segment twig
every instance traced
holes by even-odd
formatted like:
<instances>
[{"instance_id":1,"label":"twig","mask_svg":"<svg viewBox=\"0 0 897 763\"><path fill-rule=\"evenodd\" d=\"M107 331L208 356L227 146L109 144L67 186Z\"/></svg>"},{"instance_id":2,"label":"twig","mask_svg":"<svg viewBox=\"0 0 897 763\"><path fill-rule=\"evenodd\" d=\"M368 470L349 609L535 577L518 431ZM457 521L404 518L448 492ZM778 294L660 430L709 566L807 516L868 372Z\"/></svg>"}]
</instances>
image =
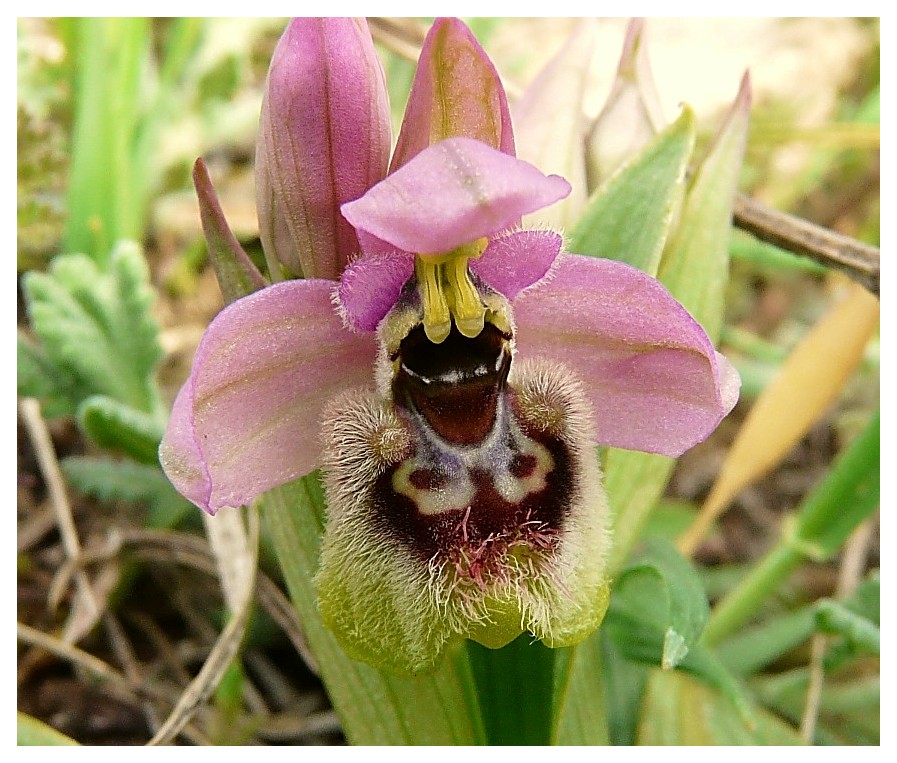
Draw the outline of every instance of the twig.
<instances>
[{"instance_id":1,"label":"twig","mask_svg":"<svg viewBox=\"0 0 897 763\"><path fill-rule=\"evenodd\" d=\"M795 216L774 209L740 193L735 199L733 221L735 226L751 233L759 239L798 255L806 256L828 267L841 270L876 295L880 294L880 253L878 249ZM388 49L409 60L416 61L426 34L426 25L413 19L395 19L375 17L368 20L374 38ZM502 78L508 97L514 101L522 95L523 88Z\"/></svg>"},{"instance_id":2,"label":"twig","mask_svg":"<svg viewBox=\"0 0 897 763\"><path fill-rule=\"evenodd\" d=\"M149 742L150 746L168 743L188 721L197 708L205 701L220 681L225 671L238 651L248 622L255 585L255 574L258 548L259 520L257 509L251 508L249 512L251 562L248 578L244 584L241 600L232 615L199 673L183 693L174 709L160 730Z\"/></svg>"},{"instance_id":3,"label":"twig","mask_svg":"<svg viewBox=\"0 0 897 763\"><path fill-rule=\"evenodd\" d=\"M126 635L117 618L108 612L103 620L107 636L118 659L121 663L125 676L131 685L139 685L143 683L142 678L135 655ZM161 722L157 709L150 701L142 701L142 707L145 719L152 733L156 732Z\"/></svg>"},{"instance_id":4,"label":"twig","mask_svg":"<svg viewBox=\"0 0 897 763\"><path fill-rule=\"evenodd\" d=\"M43 477L47 486L66 557L70 559L78 559L81 554L81 547L61 471L49 431L41 414L39 402L32 398L22 398L19 403L19 409L29 435ZM95 624L100 615L100 610L87 577L82 569L74 573L81 607L75 607L66 625L66 641L75 642ZM86 610L86 618L78 616Z\"/></svg>"},{"instance_id":5,"label":"twig","mask_svg":"<svg viewBox=\"0 0 897 763\"><path fill-rule=\"evenodd\" d=\"M51 506L47 503L42 503L34 514L23 521L17 529L17 551L21 553L28 550L52 530L56 525L56 520Z\"/></svg>"},{"instance_id":6,"label":"twig","mask_svg":"<svg viewBox=\"0 0 897 763\"><path fill-rule=\"evenodd\" d=\"M151 685L132 685L127 678L104 661L79 648L20 622L17 625L17 636L18 640L45 650L83 669L100 680L114 685L124 690L133 698L160 700L172 703L174 698L166 692Z\"/></svg>"},{"instance_id":7,"label":"twig","mask_svg":"<svg viewBox=\"0 0 897 763\"><path fill-rule=\"evenodd\" d=\"M273 661L260 650L252 650L245 653L244 658L246 663L258 677L259 682L269 703L277 710L282 710L293 707L296 703L300 701L301 695L291 684L280 671Z\"/></svg>"},{"instance_id":8,"label":"twig","mask_svg":"<svg viewBox=\"0 0 897 763\"><path fill-rule=\"evenodd\" d=\"M179 658L177 652L168 639L165 633L152 618L142 611L137 611L130 614L130 620L152 644L158 654L163 664L172 670L177 680L185 684L191 680L191 675Z\"/></svg>"},{"instance_id":9,"label":"twig","mask_svg":"<svg viewBox=\"0 0 897 763\"><path fill-rule=\"evenodd\" d=\"M823 661L828 645L829 637L825 634L817 633L811 638L810 649L809 674L806 700L800 726L800 735L805 744L812 745L814 740L824 681L824 670Z\"/></svg>"},{"instance_id":10,"label":"twig","mask_svg":"<svg viewBox=\"0 0 897 763\"><path fill-rule=\"evenodd\" d=\"M804 219L776 210L742 194L737 194L733 210L734 224L764 241L796 254L806 256L822 264L843 271L877 296L880 292L880 250L849 237L814 224Z\"/></svg>"},{"instance_id":11,"label":"twig","mask_svg":"<svg viewBox=\"0 0 897 763\"><path fill-rule=\"evenodd\" d=\"M174 706L177 700L177 693L146 682L134 684L129 679L102 660L79 648L22 623L17 623L17 640L69 662L101 682L107 684L115 696L121 696L128 701L134 703L151 700L161 702L168 706ZM195 728L189 726L183 730L184 735L197 744L209 745L210 741Z\"/></svg>"},{"instance_id":12,"label":"twig","mask_svg":"<svg viewBox=\"0 0 897 763\"><path fill-rule=\"evenodd\" d=\"M206 542L195 536L170 531L138 530L117 531L114 541L117 546L132 546L136 556L143 559L168 563L175 562L201 570L213 576L217 571L213 558ZM315 675L319 675L318 667L307 645L293 606L273 581L262 573L257 573L256 590L260 602L267 612L284 631L307 666Z\"/></svg>"}]
</instances>

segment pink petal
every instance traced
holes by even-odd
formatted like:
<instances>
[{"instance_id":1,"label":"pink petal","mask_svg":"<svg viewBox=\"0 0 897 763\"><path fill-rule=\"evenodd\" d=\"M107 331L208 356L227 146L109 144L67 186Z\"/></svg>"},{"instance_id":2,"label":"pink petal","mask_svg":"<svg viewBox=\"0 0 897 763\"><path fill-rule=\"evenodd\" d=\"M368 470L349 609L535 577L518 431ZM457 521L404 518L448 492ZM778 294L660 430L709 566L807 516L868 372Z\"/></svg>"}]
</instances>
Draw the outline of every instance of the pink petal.
<instances>
[{"instance_id":1,"label":"pink petal","mask_svg":"<svg viewBox=\"0 0 897 763\"><path fill-rule=\"evenodd\" d=\"M392 252L366 256L352 263L344 272L336 292L339 310L346 324L356 330L370 332L375 330L380 322L397 301L403 286L414 273L414 261L411 254Z\"/></svg>"},{"instance_id":2,"label":"pink petal","mask_svg":"<svg viewBox=\"0 0 897 763\"><path fill-rule=\"evenodd\" d=\"M550 204L569 194L570 185L560 176L546 176L533 166L470 138L452 138L428 147L405 165L369 190L362 198L342 206L343 215L355 226L405 251L421 254L441 253L499 231L511 224L522 215Z\"/></svg>"},{"instance_id":3,"label":"pink petal","mask_svg":"<svg viewBox=\"0 0 897 763\"><path fill-rule=\"evenodd\" d=\"M403 165L429 145L445 138L463 136L477 139L510 155L514 155L514 141L506 95L494 66L471 32L459 19L437 19L430 29L422 47L403 122L390 168L391 172Z\"/></svg>"},{"instance_id":4,"label":"pink petal","mask_svg":"<svg viewBox=\"0 0 897 763\"><path fill-rule=\"evenodd\" d=\"M470 261L470 268L489 285L509 299L513 299L520 291L536 282L545 276L560 251L563 241L560 234L547 230L523 230L509 232L492 239L480 258Z\"/></svg>"},{"instance_id":5,"label":"pink petal","mask_svg":"<svg viewBox=\"0 0 897 763\"><path fill-rule=\"evenodd\" d=\"M197 505L213 514L221 507L246 504L265 490L308 473L319 465L321 445L319 441L320 412L327 401L346 388L371 385L376 347L371 335L355 335L345 330L330 301L333 283L325 280L284 281L228 305L211 323L196 353L190 377L177 398L160 451L160 461L175 487Z\"/></svg>"},{"instance_id":6,"label":"pink petal","mask_svg":"<svg viewBox=\"0 0 897 763\"><path fill-rule=\"evenodd\" d=\"M274 280L282 280L281 265L286 268L285 275L336 279L358 248L355 233L339 213L339 204L357 198L386 174L391 138L388 98L383 73L364 19L326 18L302 18L291 21L277 46L271 63L262 109L256 157L256 188L261 238Z\"/></svg>"},{"instance_id":7,"label":"pink petal","mask_svg":"<svg viewBox=\"0 0 897 763\"><path fill-rule=\"evenodd\" d=\"M636 269L616 261L562 254L546 280L521 294L514 303L519 356L542 356L565 363L578 374L591 392L599 443L630 449L676 456L707 437L737 400L737 375L729 363L721 363L704 330L660 283Z\"/></svg>"}]
</instances>

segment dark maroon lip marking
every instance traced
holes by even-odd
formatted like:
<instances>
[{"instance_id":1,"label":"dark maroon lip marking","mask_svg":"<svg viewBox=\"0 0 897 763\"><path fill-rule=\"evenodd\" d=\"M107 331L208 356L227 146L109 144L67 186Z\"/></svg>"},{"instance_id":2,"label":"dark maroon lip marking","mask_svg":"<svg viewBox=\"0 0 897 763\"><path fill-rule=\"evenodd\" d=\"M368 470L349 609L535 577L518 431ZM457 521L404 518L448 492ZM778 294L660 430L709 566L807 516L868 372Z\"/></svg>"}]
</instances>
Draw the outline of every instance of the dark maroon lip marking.
<instances>
[{"instance_id":1,"label":"dark maroon lip marking","mask_svg":"<svg viewBox=\"0 0 897 763\"><path fill-rule=\"evenodd\" d=\"M495 425L498 398L506 384L511 358L507 339L497 327L487 322L481 334L473 339L463 336L453 324L449 337L437 346L428 340L422 326L415 327L402 342L399 351L400 367L393 381L393 397L398 405L417 411L441 438L458 445L471 445L484 441Z\"/></svg>"},{"instance_id":2,"label":"dark maroon lip marking","mask_svg":"<svg viewBox=\"0 0 897 763\"><path fill-rule=\"evenodd\" d=\"M521 537L521 528L529 528L554 537L562 530L569 506L574 503L579 487L575 474L572 454L564 442L547 434L532 432L529 436L549 451L554 463L542 489L527 495L518 503L510 503L496 490L492 474L478 470L470 471L474 492L469 507L429 515L420 512L414 500L396 491L393 484L393 476L399 465L392 467L379 476L372 489L372 504L377 521L391 537L402 543L423 561L428 562L435 557L449 559L462 547L470 550L492 543L496 540Z\"/></svg>"},{"instance_id":3,"label":"dark maroon lip marking","mask_svg":"<svg viewBox=\"0 0 897 763\"><path fill-rule=\"evenodd\" d=\"M409 480L412 486L419 490L435 491L445 486L448 481L448 477L434 470L428 469L417 469L410 475Z\"/></svg>"},{"instance_id":4,"label":"dark maroon lip marking","mask_svg":"<svg viewBox=\"0 0 897 763\"><path fill-rule=\"evenodd\" d=\"M534 456L525 454L517 454L512 461L510 467L510 471L513 476L519 479L523 479L531 475L535 471L537 464L537 460Z\"/></svg>"}]
</instances>

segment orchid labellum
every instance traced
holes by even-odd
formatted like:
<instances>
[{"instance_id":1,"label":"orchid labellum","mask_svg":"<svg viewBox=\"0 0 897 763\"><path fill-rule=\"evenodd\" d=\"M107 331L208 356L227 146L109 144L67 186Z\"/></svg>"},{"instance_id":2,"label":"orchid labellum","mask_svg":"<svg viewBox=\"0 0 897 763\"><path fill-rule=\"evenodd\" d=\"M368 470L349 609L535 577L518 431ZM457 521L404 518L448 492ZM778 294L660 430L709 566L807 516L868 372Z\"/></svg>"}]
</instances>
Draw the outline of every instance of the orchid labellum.
<instances>
[{"instance_id":1,"label":"orchid labellum","mask_svg":"<svg viewBox=\"0 0 897 763\"><path fill-rule=\"evenodd\" d=\"M498 648L525 631L551 646L575 644L598 626L607 607L608 514L595 446L602 444L675 456L707 437L738 398L738 377L701 328L655 279L619 262L564 253L562 236L550 230L520 230L520 218L567 196L569 183L516 158L506 97L491 62L461 21L439 19L426 39L395 152L390 165L388 106L382 71L363 20L302 18L290 23L273 57L263 108L257 162L259 218L272 284L227 306L211 324L197 351L190 377L178 396L159 455L170 479L185 496L210 513L248 503L264 491L323 467L328 510L317 582L321 614L350 656L401 673L432 667L449 642L465 637Z\"/></svg>"}]
</instances>

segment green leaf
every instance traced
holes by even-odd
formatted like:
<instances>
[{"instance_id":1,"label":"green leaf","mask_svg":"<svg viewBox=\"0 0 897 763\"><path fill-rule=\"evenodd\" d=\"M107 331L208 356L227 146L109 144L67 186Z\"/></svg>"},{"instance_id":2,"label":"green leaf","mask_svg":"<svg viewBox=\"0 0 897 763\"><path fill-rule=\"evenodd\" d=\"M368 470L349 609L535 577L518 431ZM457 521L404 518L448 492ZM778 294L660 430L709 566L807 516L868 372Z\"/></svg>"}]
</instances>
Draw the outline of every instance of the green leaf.
<instances>
[{"instance_id":1,"label":"green leaf","mask_svg":"<svg viewBox=\"0 0 897 763\"><path fill-rule=\"evenodd\" d=\"M24 288L32 328L41 341L46 358L67 378L74 380L75 388L110 397L141 411L161 417L161 407L154 379L156 367L161 357L157 325L150 313L153 298L146 265L137 245L122 242L113 253L108 272L103 272L85 255L75 254L56 257L48 274L32 272L24 277Z\"/></svg>"},{"instance_id":2,"label":"green leaf","mask_svg":"<svg viewBox=\"0 0 897 763\"><path fill-rule=\"evenodd\" d=\"M265 286L266 282L235 237L228 224L211 181L204 161L200 158L196 160L193 172L193 179L199 201L201 219L209 253L224 300L228 304Z\"/></svg>"},{"instance_id":3,"label":"green leaf","mask_svg":"<svg viewBox=\"0 0 897 763\"><path fill-rule=\"evenodd\" d=\"M864 653L879 653L880 645L876 650L875 646L880 640L880 590L879 573L876 569L866 580L862 581L848 599L842 603L852 617L859 618L862 622L857 626L860 632L852 635L847 627L842 638L833 642L826 655L825 664L827 670L835 669L852 659Z\"/></svg>"},{"instance_id":4,"label":"green leaf","mask_svg":"<svg viewBox=\"0 0 897 763\"><path fill-rule=\"evenodd\" d=\"M876 411L862 431L838 456L833 466L820 484L804 500L782 538L715 607L703 638L710 645L717 644L757 614L766 599L784 583L792 572L806 560L823 561L834 555L856 527L877 509L880 499L880 412Z\"/></svg>"},{"instance_id":5,"label":"green leaf","mask_svg":"<svg viewBox=\"0 0 897 763\"><path fill-rule=\"evenodd\" d=\"M299 614L308 643L318 663L320 674L350 743L360 745L469 745L485 743L486 737L477 701L469 659L463 647L451 650L434 673L410 678L390 675L348 658L322 621L317 608L313 578L317 569L325 511L323 492L317 474L269 491L258 500L293 602Z\"/></svg>"},{"instance_id":6,"label":"green leaf","mask_svg":"<svg viewBox=\"0 0 897 763\"><path fill-rule=\"evenodd\" d=\"M78 421L83 432L97 445L104 448L121 451L140 463L158 465L158 450L164 430L157 419L106 396L96 395L85 399L78 409Z\"/></svg>"},{"instance_id":7,"label":"green leaf","mask_svg":"<svg viewBox=\"0 0 897 763\"><path fill-rule=\"evenodd\" d=\"M707 156L689 183L676 228L666 241L657 278L683 303L714 339L718 337L723 317L723 300L728 271L728 246L731 230L732 204L744 150L750 96L749 83L745 81L722 130ZM614 520L615 536L609 566L612 573L622 568L641 533L652 509L663 493L675 462L665 457L610 448L605 455L605 486ZM575 674L580 669L575 660L571 685L589 678ZM566 702L564 713L580 713L574 702ZM593 634L588 641L599 638Z\"/></svg>"},{"instance_id":8,"label":"green leaf","mask_svg":"<svg viewBox=\"0 0 897 763\"><path fill-rule=\"evenodd\" d=\"M880 655L880 628L870 620L853 612L842 604L832 600L824 600L817 603L816 622L819 628L825 633L843 636L851 647L855 647L875 655Z\"/></svg>"},{"instance_id":9,"label":"green leaf","mask_svg":"<svg viewBox=\"0 0 897 763\"><path fill-rule=\"evenodd\" d=\"M751 723L746 723L732 703L712 689L679 671L671 672L655 670L649 680L639 727L637 741L639 745L716 746L801 745L801 740L796 730L770 713L759 709L753 714Z\"/></svg>"},{"instance_id":10,"label":"green leaf","mask_svg":"<svg viewBox=\"0 0 897 763\"><path fill-rule=\"evenodd\" d=\"M759 625L741 632L736 636L720 644L718 651L719 656L728 669L740 675L749 675L758 671L789 651L803 643L811 636L815 629L815 606L809 605L795 611L773 617Z\"/></svg>"},{"instance_id":11,"label":"green leaf","mask_svg":"<svg viewBox=\"0 0 897 763\"><path fill-rule=\"evenodd\" d=\"M763 242L744 231L734 229L730 247L730 254L733 261L743 261L761 272L773 277L780 277L788 272L809 273L820 275L828 272L828 268L813 260L787 251L768 243Z\"/></svg>"},{"instance_id":12,"label":"green leaf","mask_svg":"<svg viewBox=\"0 0 897 763\"><path fill-rule=\"evenodd\" d=\"M160 468L136 463L127 460L119 461L108 459L83 456L73 456L61 460L62 470L72 485L82 492L105 501L122 501L146 504L150 512L148 524L154 527L172 527L195 508L175 490Z\"/></svg>"},{"instance_id":13,"label":"green leaf","mask_svg":"<svg viewBox=\"0 0 897 763\"><path fill-rule=\"evenodd\" d=\"M663 254L658 277L704 328L714 342L718 341L723 321L724 293L728 275L732 209L746 144L750 103L750 82L746 76L735 102L708 154L696 171L689 185L678 226Z\"/></svg>"},{"instance_id":14,"label":"green leaf","mask_svg":"<svg viewBox=\"0 0 897 763\"><path fill-rule=\"evenodd\" d=\"M78 746L78 742L37 719L18 710L17 715L17 745L22 746Z\"/></svg>"},{"instance_id":15,"label":"green leaf","mask_svg":"<svg viewBox=\"0 0 897 763\"><path fill-rule=\"evenodd\" d=\"M880 501L880 411L876 411L863 430L839 456L823 482L805 499L798 510L792 544L798 549L825 559L835 555L856 527L876 510Z\"/></svg>"},{"instance_id":16,"label":"green leaf","mask_svg":"<svg viewBox=\"0 0 897 763\"><path fill-rule=\"evenodd\" d=\"M658 135L605 183L597 188L572 233L569 248L572 252L615 259L632 265L652 275L656 274L664 247L684 185L685 171L694 146L695 132L693 111L686 107L678 119Z\"/></svg>"},{"instance_id":17,"label":"green leaf","mask_svg":"<svg viewBox=\"0 0 897 763\"><path fill-rule=\"evenodd\" d=\"M844 603L851 611L868 619L876 625L880 625L880 572L876 568L866 579L861 582L850 596Z\"/></svg>"},{"instance_id":18,"label":"green leaf","mask_svg":"<svg viewBox=\"0 0 897 763\"><path fill-rule=\"evenodd\" d=\"M610 711L610 703L606 714L605 707L605 698L607 691L603 686L601 645L599 640L600 630L578 645L568 650L566 677L558 667L553 696L556 732L556 744L569 746L604 745L611 743L612 737L608 727L608 715Z\"/></svg>"},{"instance_id":19,"label":"green leaf","mask_svg":"<svg viewBox=\"0 0 897 763\"><path fill-rule=\"evenodd\" d=\"M88 390L79 385L77 380L64 369L55 366L43 351L24 337L21 332L17 332L17 394L21 397L32 397L41 400L43 414L49 418L74 414L79 400L88 394Z\"/></svg>"},{"instance_id":20,"label":"green leaf","mask_svg":"<svg viewBox=\"0 0 897 763\"><path fill-rule=\"evenodd\" d=\"M607 722L610 744L630 746L635 744L638 724L650 669L647 665L626 658L616 646L608 630L603 628L600 632L600 642L602 650L601 676L604 687L604 700L607 710Z\"/></svg>"},{"instance_id":21,"label":"green leaf","mask_svg":"<svg viewBox=\"0 0 897 763\"><path fill-rule=\"evenodd\" d=\"M827 675L819 703L819 714L814 742L818 744L845 745L880 745L880 712L881 700L879 675L867 676L856 665L837 676ZM800 723L809 687L809 668L804 667L752 680L751 686L759 701L772 710L796 724Z\"/></svg>"},{"instance_id":22,"label":"green leaf","mask_svg":"<svg viewBox=\"0 0 897 763\"><path fill-rule=\"evenodd\" d=\"M615 642L625 653L635 641L632 637L637 630L628 626L638 624L638 631L650 633L651 646L660 645L660 652L656 654L656 662L666 669L671 669L682 661L696 642L709 616L709 606L699 577L690 564L669 544L663 541L652 539L646 542L645 549L619 577L613 590L607 624L616 635Z\"/></svg>"},{"instance_id":23,"label":"green leaf","mask_svg":"<svg viewBox=\"0 0 897 763\"><path fill-rule=\"evenodd\" d=\"M750 96L749 82L745 80L729 115L709 152L689 183L676 227L666 242L657 277L702 325L714 341L718 339L723 319L724 295L728 272L728 252L731 229L732 206L745 146ZM608 449L605 468L605 483L615 523L615 542L611 560L611 569L620 569L637 539L651 510L666 486L674 461L663 456Z\"/></svg>"},{"instance_id":24,"label":"green leaf","mask_svg":"<svg viewBox=\"0 0 897 763\"><path fill-rule=\"evenodd\" d=\"M621 569L626 562L633 547L639 539L652 510L662 495L676 460L663 456L613 448L607 448L604 483L613 518L614 540L609 566L612 573Z\"/></svg>"},{"instance_id":25,"label":"green leaf","mask_svg":"<svg viewBox=\"0 0 897 763\"><path fill-rule=\"evenodd\" d=\"M665 671L678 667L697 676L721 692L737 709L745 722L751 722L752 708L742 688L714 654L696 644L709 615L709 606L699 577L689 563L668 542L652 539L646 542L645 549L621 575L615 587L604 628L619 653L628 660L662 667Z\"/></svg>"},{"instance_id":26,"label":"green leaf","mask_svg":"<svg viewBox=\"0 0 897 763\"><path fill-rule=\"evenodd\" d=\"M774 616L754 627L743 631L719 645L718 651L721 659L729 670L742 675L748 675L756 672L809 639L815 631L842 636L843 640L832 645L826 658L826 664L841 664L861 653L878 654L880 650L879 613L879 582L876 576L860 585L849 600L842 602L824 599L791 612Z\"/></svg>"},{"instance_id":27,"label":"green leaf","mask_svg":"<svg viewBox=\"0 0 897 763\"><path fill-rule=\"evenodd\" d=\"M642 531L642 537L655 537L672 542L686 529L692 524L697 513L697 508L693 503L671 499L662 499L656 505Z\"/></svg>"}]
</instances>

